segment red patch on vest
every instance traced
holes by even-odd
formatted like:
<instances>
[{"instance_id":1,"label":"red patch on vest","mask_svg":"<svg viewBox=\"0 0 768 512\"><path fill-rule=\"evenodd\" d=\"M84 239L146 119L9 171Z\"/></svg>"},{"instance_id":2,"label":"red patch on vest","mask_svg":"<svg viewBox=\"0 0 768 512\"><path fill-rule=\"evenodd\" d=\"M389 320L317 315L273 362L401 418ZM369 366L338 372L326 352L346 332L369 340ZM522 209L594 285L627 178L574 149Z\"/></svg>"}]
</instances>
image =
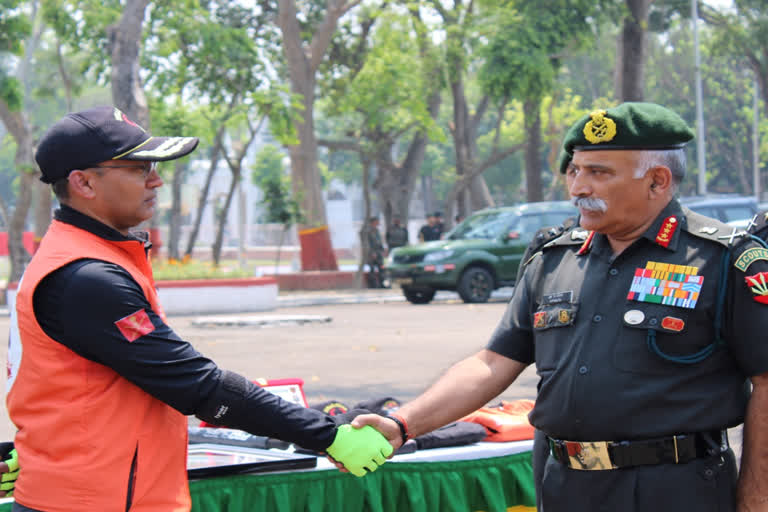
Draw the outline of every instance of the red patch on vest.
<instances>
[{"instance_id":1,"label":"red patch on vest","mask_svg":"<svg viewBox=\"0 0 768 512\"><path fill-rule=\"evenodd\" d=\"M675 216L671 216L666 218L662 224L658 233L655 239L656 243L666 248L669 244L679 224Z\"/></svg>"},{"instance_id":2,"label":"red patch on vest","mask_svg":"<svg viewBox=\"0 0 768 512\"><path fill-rule=\"evenodd\" d=\"M142 309L115 322L115 324L127 341L131 342L155 330L155 328L145 310Z\"/></svg>"},{"instance_id":3,"label":"red patch on vest","mask_svg":"<svg viewBox=\"0 0 768 512\"><path fill-rule=\"evenodd\" d=\"M662 319L661 326L665 329L672 331L678 332L683 329L685 324L683 320L679 318L667 316Z\"/></svg>"}]
</instances>

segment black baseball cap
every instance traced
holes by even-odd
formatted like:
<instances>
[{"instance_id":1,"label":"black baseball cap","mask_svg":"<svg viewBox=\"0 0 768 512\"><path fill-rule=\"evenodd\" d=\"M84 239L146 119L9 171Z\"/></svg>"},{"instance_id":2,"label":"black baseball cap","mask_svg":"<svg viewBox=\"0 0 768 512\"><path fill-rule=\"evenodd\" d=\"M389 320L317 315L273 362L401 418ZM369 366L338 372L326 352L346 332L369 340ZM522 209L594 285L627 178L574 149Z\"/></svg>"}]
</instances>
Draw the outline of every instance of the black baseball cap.
<instances>
[{"instance_id":1,"label":"black baseball cap","mask_svg":"<svg viewBox=\"0 0 768 512\"><path fill-rule=\"evenodd\" d=\"M185 156L195 149L199 141L198 137L153 137L114 106L102 106L68 114L49 128L40 141L36 151L35 158L42 172L41 180L45 183L53 183L68 176L72 170L89 168L98 163L109 160L162 161L172 160Z\"/></svg>"}]
</instances>

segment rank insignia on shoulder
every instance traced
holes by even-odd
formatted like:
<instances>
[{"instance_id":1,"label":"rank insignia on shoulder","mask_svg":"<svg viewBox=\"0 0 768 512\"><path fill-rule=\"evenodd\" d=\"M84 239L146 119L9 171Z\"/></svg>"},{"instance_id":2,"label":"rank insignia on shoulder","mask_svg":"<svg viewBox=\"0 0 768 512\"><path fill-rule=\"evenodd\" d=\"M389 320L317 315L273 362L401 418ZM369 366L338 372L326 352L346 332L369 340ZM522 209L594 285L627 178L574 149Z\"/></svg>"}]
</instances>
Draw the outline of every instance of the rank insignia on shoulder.
<instances>
[{"instance_id":1,"label":"rank insignia on shoulder","mask_svg":"<svg viewBox=\"0 0 768 512\"><path fill-rule=\"evenodd\" d=\"M648 261L645 268L637 268L627 298L629 300L694 309L700 294L703 282L703 276L698 276L698 267Z\"/></svg>"},{"instance_id":2,"label":"rank insignia on shoulder","mask_svg":"<svg viewBox=\"0 0 768 512\"><path fill-rule=\"evenodd\" d=\"M768 249L760 247L752 247L743 252L737 259L733 266L744 273L752 263L758 260L764 260L768 261Z\"/></svg>"},{"instance_id":3,"label":"rank insignia on shoulder","mask_svg":"<svg viewBox=\"0 0 768 512\"><path fill-rule=\"evenodd\" d=\"M753 299L759 303L768 304L768 284L767 280L768 276L768 272L761 272L751 276L745 276L745 281L754 295Z\"/></svg>"},{"instance_id":4,"label":"rank insignia on shoulder","mask_svg":"<svg viewBox=\"0 0 768 512\"><path fill-rule=\"evenodd\" d=\"M668 216L663 222L656 236L655 240L657 244L663 247L668 247L675 232L679 225L677 218L674 216Z\"/></svg>"}]
</instances>

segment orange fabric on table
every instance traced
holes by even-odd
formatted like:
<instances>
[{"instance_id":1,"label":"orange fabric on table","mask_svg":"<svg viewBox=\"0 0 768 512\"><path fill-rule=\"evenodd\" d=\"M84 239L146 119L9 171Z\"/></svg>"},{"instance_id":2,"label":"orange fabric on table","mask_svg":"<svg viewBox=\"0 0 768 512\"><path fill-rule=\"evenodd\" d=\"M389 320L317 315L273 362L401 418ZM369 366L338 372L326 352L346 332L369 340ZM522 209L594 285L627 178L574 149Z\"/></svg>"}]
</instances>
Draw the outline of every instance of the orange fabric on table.
<instances>
[{"instance_id":1,"label":"orange fabric on table","mask_svg":"<svg viewBox=\"0 0 768 512\"><path fill-rule=\"evenodd\" d=\"M528 420L528 415L535 405L534 400L521 399L509 402L503 401L501 405L496 407L483 407L459 420L477 423L485 427L488 435L483 441L503 442L533 439L534 435L534 428Z\"/></svg>"}]
</instances>

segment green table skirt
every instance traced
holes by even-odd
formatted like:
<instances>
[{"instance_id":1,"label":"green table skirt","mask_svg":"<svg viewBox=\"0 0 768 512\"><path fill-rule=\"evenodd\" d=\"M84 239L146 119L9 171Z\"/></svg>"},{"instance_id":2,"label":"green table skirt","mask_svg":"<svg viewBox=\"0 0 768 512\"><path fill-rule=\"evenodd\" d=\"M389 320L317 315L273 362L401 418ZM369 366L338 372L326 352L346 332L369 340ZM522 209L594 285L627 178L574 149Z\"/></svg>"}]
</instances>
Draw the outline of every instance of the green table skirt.
<instances>
[{"instance_id":1,"label":"green table skirt","mask_svg":"<svg viewBox=\"0 0 768 512\"><path fill-rule=\"evenodd\" d=\"M530 451L499 457L458 461L436 462L390 463L361 479L335 470L258 475L244 475L192 481L190 487L194 512L213 512L273 511L286 512L467 512L499 512L536 510Z\"/></svg>"},{"instance_id":2,"label":"green table skirt","mask_svg":"<svg viewBox=\"0 0 768 512\"><path fill-rule=\"evenodd\" d=\"M521 512L535 511L535 494L532 475L531 451L506 456L469 460L438 462L388 463L372 474L359 478L334 470L242 475L190 481L193 508L195 512L463 512ZM11 512L11 503L0 503L0 512Z\"/></svg>"}]
</instances>

